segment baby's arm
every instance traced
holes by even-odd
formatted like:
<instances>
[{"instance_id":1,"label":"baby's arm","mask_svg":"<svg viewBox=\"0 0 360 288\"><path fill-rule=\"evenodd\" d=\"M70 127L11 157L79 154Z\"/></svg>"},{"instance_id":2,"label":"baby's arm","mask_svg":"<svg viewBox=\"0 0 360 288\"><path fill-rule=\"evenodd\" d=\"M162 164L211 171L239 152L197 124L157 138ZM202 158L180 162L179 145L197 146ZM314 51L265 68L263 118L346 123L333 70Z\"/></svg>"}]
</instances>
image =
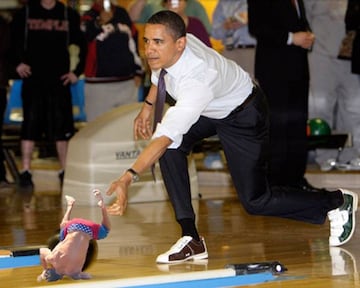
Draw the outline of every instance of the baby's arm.
<instances>
[{"instance_id":1,"label":"baby's arm","mask_svg":"<svg viewBox=\"0 0 360 288\"><path fill-rule=\"evenodd\" d=\"M46 258L49 254L50 256L51 250L48 248L40 248L39 250L40 254L40 258L41 264L44 269L47 269L49 264L47 263Z\"/></svg>"},{"instance_id":2,"label":"baby's arm","mask_svg":"<svg viewBox=\"0 0 360 288\"><path fill-rule=\"evenodd\" d=\"M45 274L48 267L48 262L47 264L46 258L51 252L51 250L47 248L40 248L39 251L41 264L43 268L43 270L41 274L37 277L37 281L47 280L46 279Z\"/></svg>"},{"instance_id":3,"label":"baby's arm","mask_svg":"<svg viewBox=\"0 0 360 288\"><path fill-rule=\"evenodd\" d=\"M91 279L92 277L89 273L83 272L81 272L75 275L72 275L71 278L75 280L86 279Z\"/></svg>"}]
</instances>

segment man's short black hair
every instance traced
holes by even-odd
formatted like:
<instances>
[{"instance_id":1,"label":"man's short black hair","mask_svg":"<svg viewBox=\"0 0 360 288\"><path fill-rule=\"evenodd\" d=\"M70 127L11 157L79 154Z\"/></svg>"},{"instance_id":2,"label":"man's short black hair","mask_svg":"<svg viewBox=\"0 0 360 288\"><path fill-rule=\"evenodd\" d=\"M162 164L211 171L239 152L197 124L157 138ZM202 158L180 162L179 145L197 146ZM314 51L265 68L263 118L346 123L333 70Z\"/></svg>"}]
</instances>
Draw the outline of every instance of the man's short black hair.
<instances>
[{"instance_id":1,"label":"man's short black hair","mask_svg":"<svg viewBox=\"0 0 360 288\"><path fill-rule=\"evenodd\" d=\"M182 18L176 13L169 10L163 10L159 12L158 12L151 16L147 22L149 24L160 24L165 26L173 37L176 40L182 37L186 36L186 27L184 22Z\"/></svg>"}]
</instances>

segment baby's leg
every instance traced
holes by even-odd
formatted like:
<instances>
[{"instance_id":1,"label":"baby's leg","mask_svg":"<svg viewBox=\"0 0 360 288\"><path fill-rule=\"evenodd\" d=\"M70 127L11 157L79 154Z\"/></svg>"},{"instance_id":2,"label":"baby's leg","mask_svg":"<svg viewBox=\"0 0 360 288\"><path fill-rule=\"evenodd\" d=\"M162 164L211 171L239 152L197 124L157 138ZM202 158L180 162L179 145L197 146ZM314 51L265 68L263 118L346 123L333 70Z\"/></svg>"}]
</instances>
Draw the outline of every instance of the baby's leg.
<instances>
[{"instance_id":1,"label":"baby's leg","mask_svg":"<svg viewBox=\"0 0 360 288\"><path fill-rule=\"evenodd\" d=\"M105 207L105 206L102 195L100 191L101 190L95 189L94 188L93 193L94 195L97 200L98 200L97 205L101 208Z\"/></svg>"},{"instance_id":2,"label":"baby's leg","mask_svg":"<svg viewBox=\"0 0 360 288\"><path fill-rule=\"evenodd\" d=\"M103 220L102 219L102 223L109 231L111 227L111 224L107 211L102 195L100 191L101 190L95 189L93 191L94 195L98 201L97 205L101 208Z\"/></svg>"},{"instance_id":3,"label":"baby's leg","mask_svg":"<svg viewBox=\"0 0 360 288\"><path fill-rule=\"evenodd\" d=\"M67 206L66 211L62 220L61 225L60 223L60 228L62 228L66 223L66 222L70 220L70 216L73 206L75 202L75 198L71 197L72 196L65 195L65 198L67 202Z\"/></svg>"},{"instance_id":4,"label":"baby's leg","mask_svg":"<svg viewBox=\"0 0 360 288\"><path fill-rule=\"evenodd\" d=\"M75 202L75 198L74 198L71 196L65 195L65 198L67 202L67 206L73 206L73 205Z\"/></svg>"}]
</instances>

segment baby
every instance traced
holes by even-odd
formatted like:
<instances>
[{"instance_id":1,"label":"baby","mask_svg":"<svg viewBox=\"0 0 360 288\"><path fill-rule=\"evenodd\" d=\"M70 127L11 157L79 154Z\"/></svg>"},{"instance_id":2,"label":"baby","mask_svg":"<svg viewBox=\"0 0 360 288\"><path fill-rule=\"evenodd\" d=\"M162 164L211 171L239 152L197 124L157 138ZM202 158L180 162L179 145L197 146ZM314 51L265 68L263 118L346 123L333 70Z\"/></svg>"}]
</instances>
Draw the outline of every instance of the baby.
<instances>
[{"instance_id":1,"label":"baby","mask_svg":"<svg viewBox=\"0 0 360 288\"><path fill-rule=\"evenodd\" d=\"M111 228L111 224L107 212L102 196L99 190L95 189L93 192L98 201L97 205L101 208L103 220L101 224L98 224L91 221L79 218L75 218L70 220L70 216L75 200L73 197L65 195L65 198L67 202L67 209L60 225L60 242L56 245L52 251L47 248L40 248L40 256L41 264L45 270L38 276L38 281L44 280L51 281L56 281L63 278L65 275L73 279L87 279L91 278L90 274L82 271L85 262L90 240L96 240L105 238L108 234Z\"/></svg>"}]
</instances>

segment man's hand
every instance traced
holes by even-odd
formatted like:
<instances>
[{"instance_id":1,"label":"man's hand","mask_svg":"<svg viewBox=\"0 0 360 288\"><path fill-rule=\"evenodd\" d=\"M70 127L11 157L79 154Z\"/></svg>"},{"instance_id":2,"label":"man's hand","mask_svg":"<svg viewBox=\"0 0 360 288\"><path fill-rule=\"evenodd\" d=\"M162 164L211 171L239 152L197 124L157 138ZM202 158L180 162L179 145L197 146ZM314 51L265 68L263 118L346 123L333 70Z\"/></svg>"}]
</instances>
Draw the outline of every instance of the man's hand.
<instances>
[{"instance_id":1,"label":"man's hand","mask_svg":"<svg viewBox=\"0 0 360 288\"><path fill-rule=\"evenodd\" d=\"M18 73L21 78L25 78L29 77L32 73L31 71L31 67L28 65L24 63L20 63L16 68L17 73Z\"/></svg>"},{"instance_id":2,"label":"man's hand","mask_svg":"<svg viewBox=\"0 0 360 288\"><path fill-rule=\"evenodd\" d=\"M70 72L61 76L61 79L63 82L64 87L66 85L76 83L78 81L78 77L72 72Z\"/></svg>"},{"instance_id":3,"label":"man's hand","mask_svg":"<svg viewBox=\"0 0 360 288\"><path fill-rule=\"evenodd\" d=\"M313 44L315 40L315 36L313 33L309 32L295 32L297 33L293 33L293 44L297 46L299 46L305 49L310 49Z\"/></svg>"},{"instance_id":4,"label":"man's hand","mask_svg":"<svg viewBox=\"0 0 360 288\"><path fill-rule=\"evenodd\" d=\"M152 135L152 125L151 121L152 109L155 104L154 102L152 106L148 104L144 103L143 107L138 115L135 119L134 122L134 134L135 140L144 139L149 139Z\"/></svg>"},{"instance_id":5,"label":"man's hand","mask_svg":"<svg viewBox=\"0 0 360 288\"><path fill-rule=\"evenodd\" d=\"M106 194L109 196L113 194L115 192L117 198L115 202L110 206L106 209L110 215L122 215L125 213L127 206L128 198L127 193L128 195L128 188L131 182L131 178L126 173L118 179L112 182Z\"/></svg>"},{"instance_id":6,"label":"man's hand","mask_svg":"<svg viewBox=\"0 0 360 288\"><path fill-rule=\"evenodd\" d=\"M248 24L248 13L244 11L240 12L238 12L232 17L227 18L224 23L223 26L225 30L236 30Z\"/></svg>"},{"instance_id":7,"label":"man's hand","mask_svg":"<svg viewBox=\"0 0 360 288\"><path fill-rule=\"evenodd\" d=\"M233 17L229 17L231 18L227 18L223 24L224 29L227 30L236 30L243 26L244 26L244 24Z\"/></svg>"}]
</instances>

